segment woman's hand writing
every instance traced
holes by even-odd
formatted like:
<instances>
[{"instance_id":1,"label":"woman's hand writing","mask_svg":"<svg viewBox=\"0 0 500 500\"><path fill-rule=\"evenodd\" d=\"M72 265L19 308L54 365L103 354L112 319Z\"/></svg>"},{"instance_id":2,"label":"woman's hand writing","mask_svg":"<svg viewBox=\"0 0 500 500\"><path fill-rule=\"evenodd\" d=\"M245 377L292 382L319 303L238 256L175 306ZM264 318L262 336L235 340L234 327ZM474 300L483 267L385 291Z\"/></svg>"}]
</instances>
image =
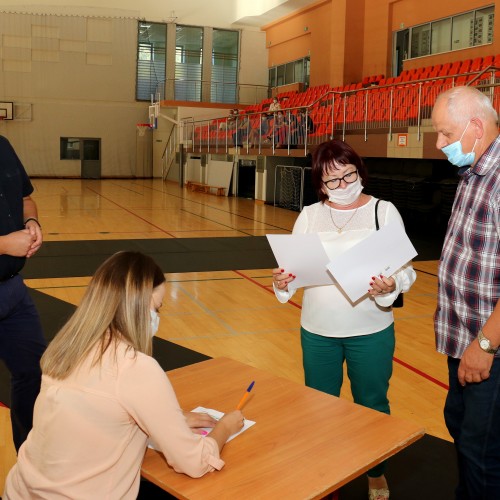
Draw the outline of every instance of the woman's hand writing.
<instances>
[{"instance_id":1,"label":"woman's hand writing","mask_svg":"<svg viewBox=\"0 0 500 500\"><path fill-rule=\"evenodd\" d=\"M219 420L209 435L211 437L215 439L221 451L229 437L242 429L244 424L244 416L240 410L233 410L235 411L228 412Z\"/></svg>"},{"instance_id":2,"label":"woman's hand writing","mask_svg":"<svg viewBox=\"0 0 500 500\"><path fill-rule=\"evenodd\" d=\"M288 284L296 278L296 276L290 273L285 273L284 269L278 268L273 269L273 283L277 290L281 290L288 291Z\"/></svg>"}]
</instances>

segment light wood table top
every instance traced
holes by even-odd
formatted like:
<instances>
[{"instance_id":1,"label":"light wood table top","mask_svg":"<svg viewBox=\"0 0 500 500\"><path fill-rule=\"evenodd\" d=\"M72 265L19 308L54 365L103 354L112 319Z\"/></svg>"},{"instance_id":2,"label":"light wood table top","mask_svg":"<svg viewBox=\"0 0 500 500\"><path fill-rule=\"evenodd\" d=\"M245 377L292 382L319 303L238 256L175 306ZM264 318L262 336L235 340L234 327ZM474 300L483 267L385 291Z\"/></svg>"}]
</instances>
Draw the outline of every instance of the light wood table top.
<instances>
[{"instance_id":1,"label":"light wood table top","mask_svg":"<svg viewBox=\"0 0 500 500\"><path fill-rule=\"evenodd\" d=\"M188 410L201 406L227 412L235 408L251 381L255 381L255 385L243 408L244 416L257 423L227 444L221 454L226 464L223 469L196 479L174 472L159 452L148 448L142 468L142 476L178 498L207 500L212 499L319 499L332 492L423 436L425 430L413 423L374 411L345 400L331 396L227 358L217 358L167 372L183 409Z\"/></svg>"}]
</instances>

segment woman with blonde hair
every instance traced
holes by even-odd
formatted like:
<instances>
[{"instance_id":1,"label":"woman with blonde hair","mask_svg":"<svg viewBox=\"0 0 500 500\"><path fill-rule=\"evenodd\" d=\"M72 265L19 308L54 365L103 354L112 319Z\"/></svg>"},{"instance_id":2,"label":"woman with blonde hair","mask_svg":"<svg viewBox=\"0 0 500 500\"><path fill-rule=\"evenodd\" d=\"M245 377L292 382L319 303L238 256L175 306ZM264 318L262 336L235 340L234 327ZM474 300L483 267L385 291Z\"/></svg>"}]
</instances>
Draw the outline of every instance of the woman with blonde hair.
<instances>
[{"instance_id":1,"label":"woman with blonde hair","mask_svg":"<svg viewBox=\"0 0 500 500\"><path fill-rule=\"evenodd\" d=\"M141 465L149 438L177 472L196 477L223 467L220 452L229 436L243 428L243 416L240 411L229 412L218 423L206 415L182 412L167 375L152 357L152 339L158 328L158 310L161 306L165 292L165 278L160 268L151 258L136 252L119 252L105 261L95 273L78 308L48 347L42 359L42 387L35 405L33 429L19 451L18 460L7 477L3 499L47 498L108 498L135 499L138 495ZM210 434L203 437L200 427L212 427Z\"/></svg>"}]
</instances>

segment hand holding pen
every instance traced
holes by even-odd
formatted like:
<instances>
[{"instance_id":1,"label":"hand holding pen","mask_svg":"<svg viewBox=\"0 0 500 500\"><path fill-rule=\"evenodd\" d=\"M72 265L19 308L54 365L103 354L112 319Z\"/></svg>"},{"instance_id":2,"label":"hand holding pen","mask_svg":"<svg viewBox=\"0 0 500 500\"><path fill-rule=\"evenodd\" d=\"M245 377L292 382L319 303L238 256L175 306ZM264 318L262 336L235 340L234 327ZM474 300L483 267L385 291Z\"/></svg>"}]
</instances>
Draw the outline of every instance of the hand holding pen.
<instances>
[{"instance_id":1,"label":"hand holding pen","mask_svg":"<svg viewBox=\"0 0 500 500\"><path fill-rule=\"evenodd\" d=\"M229 437L229 436L239 431L243 427L244 423L244 419L243 415L240 411L249 395L256 381L252 381L241 399L238 404L235 411L229 412L224 415L214 429L210 434L213 437L220 443L216 436L220 423L221 424L227 425L226 430L230 430L230 434L225 437L224 443Z\"/></svg>"},{"instance_id":2,"label":"hand holding pen","mask_svg":"<svg viewBox=\"0 0 500 500\"><path fill-rule=\"evenodd\" d=\"M209 436L215 439L219 447L220 451L231 435L232 435L240 431L244 425L244 416L240 410L235 410L230 412L225 413L223 417L219 420L213 429L209 434Z\"/></svg>"}]
</instances>

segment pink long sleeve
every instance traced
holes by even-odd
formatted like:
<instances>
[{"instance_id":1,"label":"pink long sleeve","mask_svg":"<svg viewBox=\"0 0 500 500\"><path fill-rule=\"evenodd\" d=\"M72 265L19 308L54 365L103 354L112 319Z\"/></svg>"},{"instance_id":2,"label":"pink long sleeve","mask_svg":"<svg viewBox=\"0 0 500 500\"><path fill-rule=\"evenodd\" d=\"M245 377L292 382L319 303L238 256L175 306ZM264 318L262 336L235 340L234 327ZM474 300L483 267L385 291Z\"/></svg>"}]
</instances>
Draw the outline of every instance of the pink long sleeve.
<instances>
[{"instance_id":1,"label":"pink long sleeve","mask_svg":"<svg viewBox=\"0 0 500 500\"><path fill-rule=\"evenodd\" d=\"M139 490L140 470L149 437L153 440L175 470L196 477L223 466L215 440L192 433L187 425L170 382L158 363L149 356L129 350L122 343L115 353L113 348L107 350L101 367L91 367L90 359L63 382L43 375L41 391L35 406L33 429L19 451L17 463L9 473L3 498L12 500L37 499L57 500L70 498L135 499Z\"/></svg>"}]
</instances>

